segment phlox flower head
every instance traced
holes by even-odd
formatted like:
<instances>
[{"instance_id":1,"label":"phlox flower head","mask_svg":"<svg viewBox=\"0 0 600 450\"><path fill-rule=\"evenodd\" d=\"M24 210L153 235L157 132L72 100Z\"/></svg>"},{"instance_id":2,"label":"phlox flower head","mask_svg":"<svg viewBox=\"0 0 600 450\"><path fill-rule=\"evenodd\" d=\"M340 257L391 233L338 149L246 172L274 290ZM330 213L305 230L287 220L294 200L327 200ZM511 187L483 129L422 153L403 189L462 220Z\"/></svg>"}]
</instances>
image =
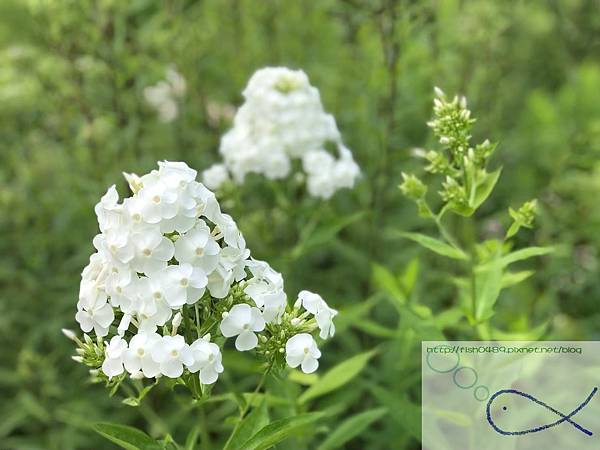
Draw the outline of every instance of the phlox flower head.
<instances>
[{"instance_id":1,"label":"phlox flower head","mask_svg":"<svg viewBox=\"0 0 600 450\"><path fill-rule=\"evenodd\" d=\"M93 240L95 250L82 274L75 318L84 333L93 333L96 341L86 334L83 342L69 332L68 336L80 345L76 359L104 376L109 383L127 376L138 379L163 377L177 379L186 373L196 374L203 385L214 384L224 370L221 352L223 342L231 338L237 351L252 351L264 358L274 358L272 349L281 349L296 336L320 328L322 338L332 337L334 330L332 320L336 313L316 294L301 292L304 308L315 316L298 328L297 309L288 307L283 277L266 262L251 258L245 240L234 219L222 211L214 194L196 179L197 172L181 162L165 162L158 163L158 169L141 176L125 174L132 193L121 200L113 184L95 206L100 232ZM313 358L296 364L295 346L290 347L288 362L301 366L302 370L315 370L318 350L314 341L309 347ZM211 332L218 338L211 342Z\"/></svg>"},{"instance_id":2,"label":"phlox flower head","mask_svg":"<svg viewBox=\"0 0 600 450\"><path fill-rule=\"evenodd\" d=\"M353 187L360 173L360 169L354 160L351 151L343 145L334 117L324 111L318 89L311 85L307 76L302 70L293 70L283 67L266 67L254 73L243 92L245 101L235 115L233 126L222 138L219 150L224 160L203 172L203 181L208 186L218 190L230 177L238 184L243 183L247 174L256 173L271 179L281 179L289 176L292 168L292 160L298 159L303 161L302 167L306 175L307 190L311 196L328 199L339 189ZM329 152L328 147L336 148L336 154Z\"/></svg>"}]
</instances>

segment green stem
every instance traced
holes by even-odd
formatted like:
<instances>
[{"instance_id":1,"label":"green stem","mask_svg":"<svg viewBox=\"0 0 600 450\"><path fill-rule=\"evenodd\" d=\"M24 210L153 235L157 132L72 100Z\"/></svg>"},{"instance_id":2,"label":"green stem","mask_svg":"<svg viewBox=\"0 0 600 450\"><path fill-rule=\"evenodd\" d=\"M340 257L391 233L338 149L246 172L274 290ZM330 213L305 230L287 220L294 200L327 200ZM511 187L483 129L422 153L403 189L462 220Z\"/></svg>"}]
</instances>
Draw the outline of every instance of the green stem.
<instances>
[{"instance_id":1,"label":"green stem","mask_svg":"<svg viewBox=\"0 0 600 450\"><path fill-rule=\"evenodd\" d=\"M224 450L228 448L233 437L241 425L242 421L251 405L254 401L257 394L263 385L265 381L268 374L269 374L272 367L272 363L263 374L258 384L241 411L239 420L235 426L227 441L224 446Z\"/></svg>"}]
</instances>

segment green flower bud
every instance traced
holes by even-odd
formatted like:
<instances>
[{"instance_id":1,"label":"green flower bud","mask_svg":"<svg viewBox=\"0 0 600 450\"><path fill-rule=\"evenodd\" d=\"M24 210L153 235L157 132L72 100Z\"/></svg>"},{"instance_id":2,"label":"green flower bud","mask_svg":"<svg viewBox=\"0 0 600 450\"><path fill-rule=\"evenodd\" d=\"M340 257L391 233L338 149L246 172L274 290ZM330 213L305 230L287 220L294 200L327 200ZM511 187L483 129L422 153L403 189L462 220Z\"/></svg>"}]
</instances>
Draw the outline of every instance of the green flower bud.
<instances>
[{"instance_id":1,"label":"green flower bud","mask_svg":"<svg viewBox=\"0 0 600 450\"><path fill-rule=\"evenodd\" d=\"M521 227L532 228L536 216L538 211L537 200L535 199L524 203L517 211L512 208L509 208L509 214L513 220L513 222L506 234L506 239L514 236Z\"/></svg>"},{"instance_id":2,"label":"green flower bud","mask_svg":"<svg viewBox=\"0 0 600 450\"><path fill-rule=\"evenodd\" d=\"M423 198L427 191L427 186L418 178L415 175L411 174L402 173L403 181L399 187L403 194L408 197L414 200L418 200Z\"/></svg>"}]
</instances>

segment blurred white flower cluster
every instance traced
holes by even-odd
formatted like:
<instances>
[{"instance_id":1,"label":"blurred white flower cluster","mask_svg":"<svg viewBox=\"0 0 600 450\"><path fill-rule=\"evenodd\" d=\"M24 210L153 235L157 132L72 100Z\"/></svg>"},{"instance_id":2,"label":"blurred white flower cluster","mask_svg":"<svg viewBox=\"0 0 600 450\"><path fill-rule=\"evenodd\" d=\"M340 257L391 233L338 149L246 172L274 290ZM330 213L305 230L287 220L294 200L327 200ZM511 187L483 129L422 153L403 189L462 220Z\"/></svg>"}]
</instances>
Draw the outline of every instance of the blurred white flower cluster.
<instances>
[{"instance_id":1,"label":"blurred white flower cluster","mask_svg":"<svg viewBox=\"0 0 600 450\"><path fill-rule=\"evenodd\" d=\"M343 145L334 117L324 111L318 89L311 85L306 74L300 70L292 70L281 67L268 67L259 70L253 75L243 93L245 101L235 116L233 128L222 137L220 148L224 164L217 165L218 169L210 168L203 173L203 180L211 189L217 189L229 178L224 175L230 173L235 183L242 184L247 173L257 173L271 179L287 178L292 169L292 160L299 159L307 179L307 189L312 196L328 199L339 189L353 187L360 172L350 150ZM336 147L337 156L327 150L328 146Z\"/></svg>"},{"instance_id":2,"label":"blurred white flower cluster","mask_svg":"<svg viewBox=\"0 0 600 450\"><path fill-rule=\"evenodd\" d=\"M161 80L155 85L149 86L144 89L144 96L147 102L152 108L156 110L161 121L166 123L171 122L177 118L178 114L178 105L177 100L185 95L186 87L186 82L182 75L176 71L174 67L170 66L167 70L165 80Z\"/></svg>"},{"instance_id":3,"label":"blurred white flower cluster","mask_svg":"<svg viewBox=\"0 0 600 450\"><path fill-rule=\"evenodd\" d=\"M96 250L82 274L76 319L84 333L95 332L96 342L86 334L83 342L67 332L79 345L77 360L103 372L109 379L129 373L132 378L181 377L184 372L199 373L201 384L213 384L223 370L220 348L227 338L235 338L235 346L240 352L254 349L270 365L286 362L307 372L316 370L320 354L310 333L319 328L322 339L334 336L334 327L332 321L337 312L329 307L320 296L302 290L294 307L288 307L282 276L265 262L251 258L244 239L234 220L222 212L214 194L196 180L196 171L181 162L159 162L159 168L141 177L125 174L133 194L120 202L115 186L111 186L95 208L101 233L92 240Z\"/></svg>"}]
</instances>

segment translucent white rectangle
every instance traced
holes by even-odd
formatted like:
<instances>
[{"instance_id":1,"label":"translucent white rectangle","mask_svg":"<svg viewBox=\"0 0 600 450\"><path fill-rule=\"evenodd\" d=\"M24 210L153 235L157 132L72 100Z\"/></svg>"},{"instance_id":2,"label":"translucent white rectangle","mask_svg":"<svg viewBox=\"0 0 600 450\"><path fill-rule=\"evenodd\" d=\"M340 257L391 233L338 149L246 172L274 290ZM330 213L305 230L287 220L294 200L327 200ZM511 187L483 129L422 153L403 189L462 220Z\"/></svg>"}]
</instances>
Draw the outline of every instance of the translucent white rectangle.
<instances>
[{"instance_id":1,"label":"translucent white rectangle","mask_svg":"<svg viewBox=\"0 0 600 450\"><path fill-rule=\"evenodd\" d=\"M427 341L422 343L422 427L423 449L432 450L599 450L600 445L600 342L565 342L555 341L537 342Z\"/></svg>"}]
</instances>

